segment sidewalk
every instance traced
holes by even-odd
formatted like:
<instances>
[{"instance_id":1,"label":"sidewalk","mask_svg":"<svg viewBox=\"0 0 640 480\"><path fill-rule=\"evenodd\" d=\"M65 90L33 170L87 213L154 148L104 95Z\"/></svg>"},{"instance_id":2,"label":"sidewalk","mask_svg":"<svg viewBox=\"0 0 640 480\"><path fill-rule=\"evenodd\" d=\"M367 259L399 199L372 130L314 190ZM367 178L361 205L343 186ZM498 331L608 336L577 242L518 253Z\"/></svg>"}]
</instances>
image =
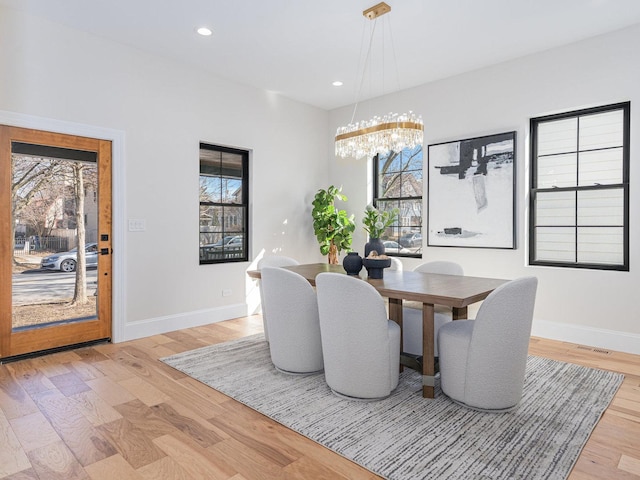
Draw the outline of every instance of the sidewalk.
<instances>
[{"instance_id":1,"label":"sidewalk","mask_svg":"<svg viewBox=\"0 0 640 480\"><path fill-rule=\"evenodd\" d=\"M22 255L18 255L14 256L15 261L22 264L30 264L40 265L41 261L43 257L34 255L28 255L20 254Z\"/></svg>"},{"instance_id":2,"label":"sidewalk","mask_svg":"<svg viewBox=\"0 0 640 480\"><path fill-rule=\"evenodd\" d=\"M13 265L12 271L14 274L32 270L35 271L40 269L41 261L43 257L35 255L29 255L22 254L18 255L15 255L14 258L15 263Z\"/></svg>"}]
</instances>

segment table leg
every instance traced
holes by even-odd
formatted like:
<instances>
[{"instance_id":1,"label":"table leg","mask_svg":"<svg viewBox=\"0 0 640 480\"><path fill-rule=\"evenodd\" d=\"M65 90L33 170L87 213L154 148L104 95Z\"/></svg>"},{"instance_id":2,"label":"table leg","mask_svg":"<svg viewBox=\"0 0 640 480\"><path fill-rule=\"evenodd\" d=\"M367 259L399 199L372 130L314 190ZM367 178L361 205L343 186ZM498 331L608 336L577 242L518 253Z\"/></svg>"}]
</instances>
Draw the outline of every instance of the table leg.
<instances>
[{"instance_id":1,"label":"table leg","mask_svg":"<svg viewBox=\"0 0 640 480\"><path fill-rule=\"evenodd\" d=\"M423 305L423 363L422 367L423 383L423 398L434 398L435 375L434 354L434 305L425 303Z\"/></svg>"},{"instance_id":2,"label":"table leg","mask_svg":"<svg viewBox=\"0 0 640 480\"><path fill-rule=\"evenodd\" d=\"M401 353L403 346L403 314L402 299L392 298L388 298L389 306L389 318L397 323L400 327L400 347ZM401 363L399 367L401 373L403 370L403 366Z\"/></svg>"},{"instance_id":3,"label":"table leg","mask_svg":"<svg viewBox=\"0 0 640 480\"><path fill-rule=\"evenodd\" d=\"M453 307L452 310L452 318L453 320L466 319L468 318L468 308L466 307Z\"/></svg>"}]
</instances>

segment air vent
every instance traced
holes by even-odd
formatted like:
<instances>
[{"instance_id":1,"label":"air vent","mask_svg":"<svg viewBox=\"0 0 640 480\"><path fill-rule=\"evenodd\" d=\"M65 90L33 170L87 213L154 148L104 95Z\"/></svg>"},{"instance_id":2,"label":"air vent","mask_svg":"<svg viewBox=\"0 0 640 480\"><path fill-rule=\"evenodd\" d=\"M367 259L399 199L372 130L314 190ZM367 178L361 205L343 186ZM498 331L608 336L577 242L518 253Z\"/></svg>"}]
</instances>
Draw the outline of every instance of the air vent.
<instances>
[{"instance_id":1,"label":"air vent","mask_svg":"<svg viewBox=\"0 0 640 480\"><path fill-rule=\"evenodd\" d=\"M578 345L576 348L578 349L590 351L595 353L599 353L605 355L609 355L611 352L607 350L603 349L586 346Z\"/></svg>"}]
</instances>

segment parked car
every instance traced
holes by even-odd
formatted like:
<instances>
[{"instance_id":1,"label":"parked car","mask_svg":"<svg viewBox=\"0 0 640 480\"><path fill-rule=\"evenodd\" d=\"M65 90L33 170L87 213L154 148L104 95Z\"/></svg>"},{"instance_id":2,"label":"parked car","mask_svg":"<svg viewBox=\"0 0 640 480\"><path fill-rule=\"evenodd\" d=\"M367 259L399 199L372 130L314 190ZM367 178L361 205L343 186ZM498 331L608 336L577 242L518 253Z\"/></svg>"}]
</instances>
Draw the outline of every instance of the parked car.
<instances>
[{"instance_id":1,"label":"parked car","mask_svg":"<svg viewBox=\"0 0 640 480\"><path fill-rule=\"evenodd\" d=\"M399 240L400 245L404 247L411 247L422 246L422 237L421 233L407 233L409 234L402 235Z\"/></svg>"},{"instance_id":2,"label":"parked car","mask_svg":"<svg viewBox=\"0 0 640 480\"><path fill-rule=\"evenodd\" d=\"M237 235L233 236L226 236L214 243L206 244L200 247L203 256L207 257L211 255L219 255L224 252L238 252L242 251L244 245L243 243L243 235Z\"/></svg>"},{"instance_id":3,"label":"parked car","mask_svg":"<svg viewBox=\"0 0 640 480\"><path fill-rule=\"evenodd\" d=\"M41 269L50 270L58 270L64 272L73 272L76 270L77 260L77 247L65 252L61 252L45 257L41 261ZM98 263L98 254L97 243L87 243L85 246L85 251L86 267L97 267Z\"/></svg>"},{"instance_id":4,"label":"parked car","mask_svg":"<svg viewBox=\"0 0 640 480\"><path fill-rule=\"evenodd\" d=\"M234 250L241 250L243 247L243 235L238 235L236 236L226 236L222 239L214 243L206 246L215 251L219 251L224 249L225 251Z\"/></svg>"},{"instance_id":5,"label":"parked car","mask_svg":"<svg viewBox=\"0 0 640 480\"><path fill-rule=\"evenodd\" d=\"M386 253L412 253L411 251L403 247L397 242L391 240L387 240L383 242L385 249Z\"/></svg>"}]
</instances>

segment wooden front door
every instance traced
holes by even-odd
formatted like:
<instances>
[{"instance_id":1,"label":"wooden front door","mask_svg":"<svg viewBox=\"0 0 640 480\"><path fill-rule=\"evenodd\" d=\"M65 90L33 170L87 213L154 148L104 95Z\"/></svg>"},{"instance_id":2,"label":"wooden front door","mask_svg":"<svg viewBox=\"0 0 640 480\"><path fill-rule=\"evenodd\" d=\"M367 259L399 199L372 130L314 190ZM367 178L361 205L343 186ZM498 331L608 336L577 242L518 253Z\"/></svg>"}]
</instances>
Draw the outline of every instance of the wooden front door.
<instances>
[{"instance_id":1,"label":"wooden front door","mask_svg":"<svg viewBox=\"0 0 640 480\"><path fill-rule=\"evenodd\" d=\"M112 248L112 220L111 141L0 125L0 359L57 349L111 337Z\"/></svg>"}]
</instances>

